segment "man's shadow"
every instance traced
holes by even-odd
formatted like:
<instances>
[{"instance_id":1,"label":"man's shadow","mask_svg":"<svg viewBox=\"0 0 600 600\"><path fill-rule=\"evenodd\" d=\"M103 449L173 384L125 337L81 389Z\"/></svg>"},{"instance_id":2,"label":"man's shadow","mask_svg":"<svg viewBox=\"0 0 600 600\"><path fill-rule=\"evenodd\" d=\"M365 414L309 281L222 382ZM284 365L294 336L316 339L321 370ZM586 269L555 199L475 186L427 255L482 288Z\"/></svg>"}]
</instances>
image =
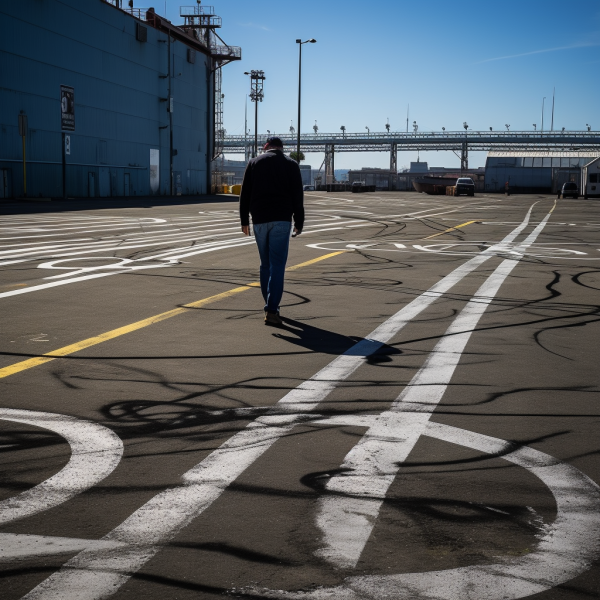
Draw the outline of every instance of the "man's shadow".
<instances>
[{"instance_id":1,"label":"man's shadow","mask_svg":"<svg viewBox=\"0 0 600 600\"><path fill-rule=\"evenodd\" d=\"M283 322L272 335L276 337L298 346L314 352L336 355L344 354L359 343L360 345L353 354L365 355L369 363L374 364L392 362L390 356L396 354L402 354L402 351L386 344L382 344L354 336L347 336L313 326L306 323L294 320L286 317L282 317ZM284 331L293 335L287 335Z\"/></svg>"}]
</instances>

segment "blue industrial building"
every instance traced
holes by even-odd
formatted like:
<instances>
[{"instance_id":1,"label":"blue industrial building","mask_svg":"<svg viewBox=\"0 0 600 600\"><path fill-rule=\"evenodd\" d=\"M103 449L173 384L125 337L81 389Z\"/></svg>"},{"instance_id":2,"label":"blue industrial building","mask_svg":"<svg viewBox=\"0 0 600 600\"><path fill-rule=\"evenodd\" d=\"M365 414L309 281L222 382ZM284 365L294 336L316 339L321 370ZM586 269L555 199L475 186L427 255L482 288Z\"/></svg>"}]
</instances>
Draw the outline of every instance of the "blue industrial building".
<instances>
[{"instance_id":1,"label":"blue industrial building","mask_svg":"<svg viewBox=\"0 0 600 600\"><path fill-rule=\"evenodd\" d=\"M203 194L210 191L212 161L219 153L222 134L221 66L242 57L240 49L225 45L214 30L221 25L212 8L198 5L181 11L186 23L178 28L151 10L121 9L121 0L55 0L10 2L2 0L0 10L3 29L0 45L0 198L25 196L32 197L96 197L183 194ZM22 175L25 156L26 178Z\"/></svg>"}]
</instances>

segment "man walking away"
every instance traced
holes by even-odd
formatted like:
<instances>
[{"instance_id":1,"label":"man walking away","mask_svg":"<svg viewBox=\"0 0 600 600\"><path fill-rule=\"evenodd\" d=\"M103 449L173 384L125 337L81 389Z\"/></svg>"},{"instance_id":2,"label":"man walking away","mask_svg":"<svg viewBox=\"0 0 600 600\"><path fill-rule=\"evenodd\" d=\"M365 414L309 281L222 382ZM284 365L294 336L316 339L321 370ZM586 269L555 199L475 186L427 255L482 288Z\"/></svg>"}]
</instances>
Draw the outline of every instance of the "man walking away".
<instances>
[{"instance_id":1,"label":"man walking away","mask_svg":"<svg viewBox=\"0 0 600 600\"><path fill-rule=\"evenodd\" d=\"M270 137L264 147L265 153L250 160L244 175L239 207L242 230L245 235L250 235L250 214L252 218L253 226L260 258L260 279L261 289L265 302L265 324L277 326L283 324L279 314L280 304L283 294L285 268L288 254L292 220L294 224L294 237L302 232L304 223L303 188L299 165L283 153L283 143L279 137Z\"/></svg>"}]
</instances>

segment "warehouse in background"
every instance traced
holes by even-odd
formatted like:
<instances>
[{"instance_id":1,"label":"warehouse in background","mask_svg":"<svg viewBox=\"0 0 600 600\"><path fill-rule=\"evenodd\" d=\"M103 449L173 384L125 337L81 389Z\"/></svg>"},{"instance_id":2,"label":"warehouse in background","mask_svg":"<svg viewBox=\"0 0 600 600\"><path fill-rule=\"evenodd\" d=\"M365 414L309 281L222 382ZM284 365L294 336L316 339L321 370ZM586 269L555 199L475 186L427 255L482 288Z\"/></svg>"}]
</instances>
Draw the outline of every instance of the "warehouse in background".
<instances>
[{"instance_id":1,"label":"warehouse in background","mask_svg":"<svg viewBox=\"0 0 600 600\"><path fill-rule=\"evenodd\" d=\"M493 151L488 153L485 172L485 191L494 192L504 191L506 182L514 193L551 193L556 194L565 182L575 182L583 190L582 180L583 174L589 179L594 179L592 170L587 168L592 163L600 156L594 150L574 151ZM592 190L590 185L590 195L595 195L596 190Z\"/></svg>"},{"instance_id":2,"label":"warehouse in background","mask_svg":"<svg viewBox=\"0 0 600 600\"><path fill-rule=\"evenodd\" d=\"M224 133L222 121L221 67L242 57L240 48L228 46L216 33L222 22L210 6L181 7L184 24L176 27L150 9L122 8L122 0L47 0L43 2L1 2L0 11L3 27L0 49L0 198L21 197L104 197L210 193L212 161L221 154Z\"/></svg>"}]
</instances>

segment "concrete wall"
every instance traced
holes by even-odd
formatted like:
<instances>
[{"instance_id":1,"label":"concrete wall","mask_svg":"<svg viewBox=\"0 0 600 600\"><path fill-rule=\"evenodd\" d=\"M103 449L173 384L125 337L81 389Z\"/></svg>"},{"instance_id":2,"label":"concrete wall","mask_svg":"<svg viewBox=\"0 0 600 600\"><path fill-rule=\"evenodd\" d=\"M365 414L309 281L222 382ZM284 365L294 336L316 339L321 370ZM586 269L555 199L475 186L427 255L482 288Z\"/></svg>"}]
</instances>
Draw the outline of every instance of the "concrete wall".
<instances>
[{"instance_id":1,"label":"concrete wall","mask_svg":"<svg viewBox=\"0 0 600 600\"><path fill-rule=\"evenodd\" d=\"M0 5L0 20L4 26L0 40L0 165L1 175L9 181L8 194L16 198L23 194L22 173L22 141L18 131L18 114L27 114L29 127L26 142L28 196L62 197L62 149L60 85L72 86L75 91L75 132L65 132L71 138L71 155L66 157L66 185L68 197L105 196L124 196L128 192L132 195L150 195L150 150L158 150L160 158L160 183L156 194L170 194L168 103L160 100L169 94L167 35L147 25L147 43L136 40L136 19L101 0L22 0L10 3L3 0ZM182 194L207 193L208 187L212 112L212 100L209 57L197 51L195 65L187 61L187 44L171 42L173 112L174 172Z\"/></svg>"}]
</instances>

